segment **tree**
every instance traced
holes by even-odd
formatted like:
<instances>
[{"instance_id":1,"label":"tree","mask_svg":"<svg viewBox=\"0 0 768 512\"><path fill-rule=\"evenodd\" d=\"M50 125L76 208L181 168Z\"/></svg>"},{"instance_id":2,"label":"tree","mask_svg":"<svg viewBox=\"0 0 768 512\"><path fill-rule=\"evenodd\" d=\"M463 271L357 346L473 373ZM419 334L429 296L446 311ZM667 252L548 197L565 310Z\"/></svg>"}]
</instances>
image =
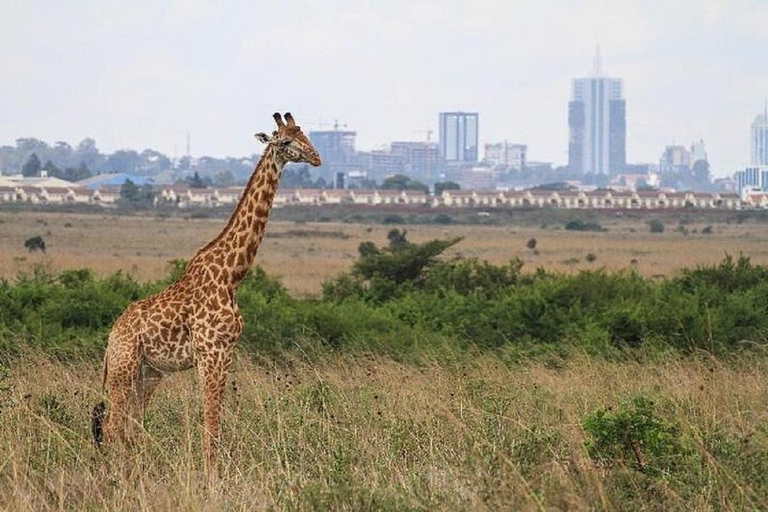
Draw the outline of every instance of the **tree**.
<instances>
[{"instance_id":1,"label":"tree","mask_svg":"<svg viewBox=\"0 0 768 512\"><path fill-rule=\"evenodd\" d=\"M72 181L78 181L90 178L93 174L89 169L84 162L81 162L77 169L74 169L69 178L71 182Z\"/></svg>"},{"instance_id":2,"label":"tree","mask_svg":"<svg viewBox=\"0 0 768 512\"><path fill-rule=\"evenodd\" d=\"M188 179L188 187L195 189L202 189L207 188L206 182L202 179L197 171L195 171L194 175Z\"/></svg>"},{"instance_id":3,"label":"tree","mask_svg":"<svg viewBox=\"0 0 768 512\"><path fill-rule=\"evenodd\" d=\"M395 227L394 229L390 230L387 236L389 242L389 246L392 251L397 250L406 246L410 244L406 238L407 230L404 229L401 231Z\"/></svg>"},{"instance_id":4,"label":"tree","mask_svg":"<svg viewBox=\"0 0 768 512\"><path fill-rule=\"evenodd\" d=\"M107 157L106 166L111 172L120 173L135 173L141 169L143 160L141 156L134 150L119 150Z\"/></svg>"},{"instance_id":5,"label":"tree","mask_svg":"<svg viewBox=\"0 0 768 512\"><path fill-rule=\"evenodd\" d=\"M42 167L39 159L36 153L32 153L32 154L22 168L22 175L25 177L36 177L40 176L40 172Z\"/></svg>"},{"instance_id":6,"label":"tree","mask_svg":"<svg viewBox=\"0 0 768 512\"><path fill-rule=\"evenodd\" d=\"M234 177L231 171L219 171L215 176L213 181L216 187L229 187L234 185L235 181Z\"/></svg>"},{"instance_id":7,"label":"tree","mask_svg":"<svg viewBox=\"0 0 768 512\"><path fill-rule=\"evenodd\" d=\"M120 191L120 200L129 203L136 203L139 198L139 189L134 182L129 179L122 184Z\"/></svg>"},{"instance_id":8,"label":"tree","mask_svg":"<svg viewBox=\"0 0 768 512\"><path fill-rule=\"evenodd\" d=\"M48 176L62 178L63 173L51 160L47 160L45 164L42 169L46 171Z\"/></svg>"},{"instance_id":9,"label":"tree","mask_svg":"<svg viewBox=\"0 0 768 512\"><path fill-rule=\"evenodd\" d=\"M414 180L403 174L396 174L396 175L386 178L382 184L380 189L391 190L422 190L426 193L429 193L429 188L424 184L418 181Z\"/></svg>"},{"instance_id":10,"label":"tree","mask_svg":"<svg viewBox=\"0 0 768 512\"><path fill-rule=\"evenodd\" d=\"M80 142L72 156L72 163L79 161L84 163L91 169L98 170L104 158L96 146L96 141L92 138L86 138Z\"/></svg>"},{"instance_id":11,"label":"tree","mask_svg":"<svg viewBox=\"0 0 768 512\"><path fill-rule=\"evenodd\" d=\"M441 196L444 190L460 190L460 186L458 183L451 181L446 181L444 182L436 182L434 185L434 192L435 196Z\"/></svg>"},{"instance_id":12,"label":"tree","mask_svg":"<svg viewBox=\"0 0 768 512\"><path fill-rule=\"evenodd\" d=\"M650 232L653 233L663 233L665 229L664 225L661 221L657 219L652 220L648 222Z\"/></svg>"},{"instance_id":13,"label":"tree","mask_svg":"<svg viewBox=\"0 0 768 512\"><path fill-rule=\"evenodd\" d=\"M45 153L49 148L48 144L43 141L39 140L35 138L20 138L16 140L16 146L17 150L23 153Z\"/></svg>"}]
</instances>

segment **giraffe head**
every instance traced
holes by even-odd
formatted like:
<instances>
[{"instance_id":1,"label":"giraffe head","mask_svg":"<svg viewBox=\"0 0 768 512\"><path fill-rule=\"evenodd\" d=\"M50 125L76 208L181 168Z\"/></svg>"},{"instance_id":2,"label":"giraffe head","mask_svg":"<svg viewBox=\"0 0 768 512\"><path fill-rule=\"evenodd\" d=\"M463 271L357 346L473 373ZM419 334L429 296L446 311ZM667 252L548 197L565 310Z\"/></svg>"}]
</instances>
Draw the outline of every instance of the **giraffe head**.
<instances>
[{"instance_id":1,"label":"giraffe head","mask_svg":"<svg viewBox=\"0 0 768 512\"><path fill-rule=\"evenodd\" d=\"M282 158L287 162L304 162L316 166L321 165L321 159L319 154L310 141L303 133L300 127L296 125L291 113L285 113L285 123L278 112L273 115L279 129L273 131L271 137L264 133L257 133L255 136L262 142L272 146L278 156Z\"/></svg>"}]
</instances>

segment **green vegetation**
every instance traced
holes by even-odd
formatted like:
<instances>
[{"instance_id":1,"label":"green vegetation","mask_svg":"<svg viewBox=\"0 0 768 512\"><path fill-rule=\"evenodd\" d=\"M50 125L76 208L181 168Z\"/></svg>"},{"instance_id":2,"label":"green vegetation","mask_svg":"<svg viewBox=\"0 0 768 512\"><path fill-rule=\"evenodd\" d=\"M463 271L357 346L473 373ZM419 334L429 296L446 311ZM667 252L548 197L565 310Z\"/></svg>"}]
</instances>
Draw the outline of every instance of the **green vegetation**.
<instances>
[{"instance_id":1,"label":"green vegetation","mask_svg":"<svg viewBox=\"0 0 768 512\"><path fill-rule=\"evenodd\" d=\"M665 229L664 223L657 219L652 220L648 222L650 232L653 233L663 233Z\"/></svg>"},{"instance_id":2,"label":"green vegetation","mask_svg":"<svg viewBox=\"0 0 768 512\"><path fill-rule=\"evenodd\" d=\"M628 510L757 509L768 497L768 434L759 411L765 410L768 367L762 350L768 327L768 269L740 256L658 281L630 272L584 271L573 276L543 271L524 273L519 259L500 265L442 255L459 239L412 243L403 229L390 229L386 247L364 241L351 271L326 283L319 298L295 298L257 266L237 291L246 327L227 394L221 480L213 491L206 488L201 456L199 399L193 371L168 379L149 408L139 449L127 453L118 448L99 452L91 445L86 412L100 397L99 362L111 324L129 302L158 291L180 275L186 262L173 260L166 280L143 285L122 272L100 280L87 269L52 274L42 267L0 285L0 454L7 463L0 468L0 492L10 509L379 509L624 509Z\"/></svg>"},{"instance_id":3,"label":"green vegetation","mask_svg":"<svg viewBox=\"0 0 768 512\"><path fill-rule=\"evenodd\" d=\"M565 230L578 231L586 231L601 232L606 230L597 222L584 221L580 219L568 221L564 226Z\"/></svg>"},{"instance_id":4,"label":"green vegetation","mask_svg":"<svg viewBox=\"0 0 768 512\"><path fill-rule=\"evenodd\" d=\"M381 189L390 190L420 190L429 193L429 188L427 185L402 174L396 174L385 179L380 186Z\"/></svg>"},{"instance_id":5,"label":"green vegetation","mask_svg":"<svg viewBox=\"0 0 768 512\"><path fill-rule=\"evenodd\" d=\"M443 259L440 255L459 239L413 244L406 239L406 231L390 230L390 247L380 248L370 242L362 243L352 271L326 283L320 298L294 298L275 280L256 267L238 289L238 299L246 324L240 347L258 353L276 353L294 346L297 339L309 339L319 347L373 351L401 357L416 357L427 348L455 347L493 352L513 361L527 354L584 352L613 358L627 349L658 347L688 353L703 350L722 355L761 343L768 332L768 270L744 257L727 257L719 266L691 269L666 280L649 279L629 271L610 273L600 269L565 275L542 270L523 274L521 261L514 260L503 266L471 259ZM54 275L37 266L33 272L19 275L15 282L0 281L0 347L13 353L27 343L54 354L101 353L111 323L130 302L162 289L169 281L141 284L122 272L102 280L87 270L73 270Z\"/></svg>"}]
</instances>

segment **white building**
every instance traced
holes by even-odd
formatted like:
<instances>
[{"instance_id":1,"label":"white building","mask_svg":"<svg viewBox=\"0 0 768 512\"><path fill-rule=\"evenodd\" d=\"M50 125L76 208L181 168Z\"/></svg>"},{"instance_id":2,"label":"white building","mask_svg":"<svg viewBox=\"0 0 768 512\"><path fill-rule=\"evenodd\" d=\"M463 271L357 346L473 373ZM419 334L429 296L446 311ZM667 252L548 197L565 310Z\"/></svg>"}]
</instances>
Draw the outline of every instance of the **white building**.
<instances>
[{"instance_id":1,"label":"white building","mask_svg":"<svg viewBox=\"0 0 768 512\"><path fill-rule=\"evenodd\" d=\"M768 191L768 165L762 166L753 166L745 168L744 170L738 171L734 174L734 180L736 183L736 189L741 198L745 199L750 195L761 192Z\"/></svg>"},{"instance_id":2,"label":"white building","mask_svg":"<svg viewBox=\"0 0 768 512\"><path fill-rule=\"evenodd\" d=\"M757 116L751 126L751 166L764 166L768 165L768 108L763 114Z\"/></svg>"},{"instance_id":3,"label":"white building","mask_svg":"<svg viewBox=\"0 0 768 512\"><path fill-rule=\"evenodd\" d=\"M519 170L525 167L526 161L527 146L523 144L518 144L505 142L485 144L485 149L484 160L488 163L494 166L502 166L514 169Z\"/></svg>"}]
</instances>

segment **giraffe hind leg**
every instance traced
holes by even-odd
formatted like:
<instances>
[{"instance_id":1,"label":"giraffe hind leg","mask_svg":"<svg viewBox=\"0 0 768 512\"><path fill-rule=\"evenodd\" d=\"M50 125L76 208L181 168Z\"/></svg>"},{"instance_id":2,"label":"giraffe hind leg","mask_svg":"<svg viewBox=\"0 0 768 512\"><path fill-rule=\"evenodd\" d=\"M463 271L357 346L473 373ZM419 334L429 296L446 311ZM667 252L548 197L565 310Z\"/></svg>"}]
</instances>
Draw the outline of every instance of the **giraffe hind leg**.
<instances>
[{"instance_id":1,"label":"giraffe hind leg","mask_svg":"<svg viewBox=\"0 0 768 512\"><path fill-rule=\"evenodd\" d=\"M108 369L106 381L108 385L110 406L104 422L103 437L105 442L123 441L130 444L134 440L136 430L139 425L140 401L139 393L141 360L138 348L138 339L115 340L115 345L108 350Z\"/></svg>"}]
</instances>

